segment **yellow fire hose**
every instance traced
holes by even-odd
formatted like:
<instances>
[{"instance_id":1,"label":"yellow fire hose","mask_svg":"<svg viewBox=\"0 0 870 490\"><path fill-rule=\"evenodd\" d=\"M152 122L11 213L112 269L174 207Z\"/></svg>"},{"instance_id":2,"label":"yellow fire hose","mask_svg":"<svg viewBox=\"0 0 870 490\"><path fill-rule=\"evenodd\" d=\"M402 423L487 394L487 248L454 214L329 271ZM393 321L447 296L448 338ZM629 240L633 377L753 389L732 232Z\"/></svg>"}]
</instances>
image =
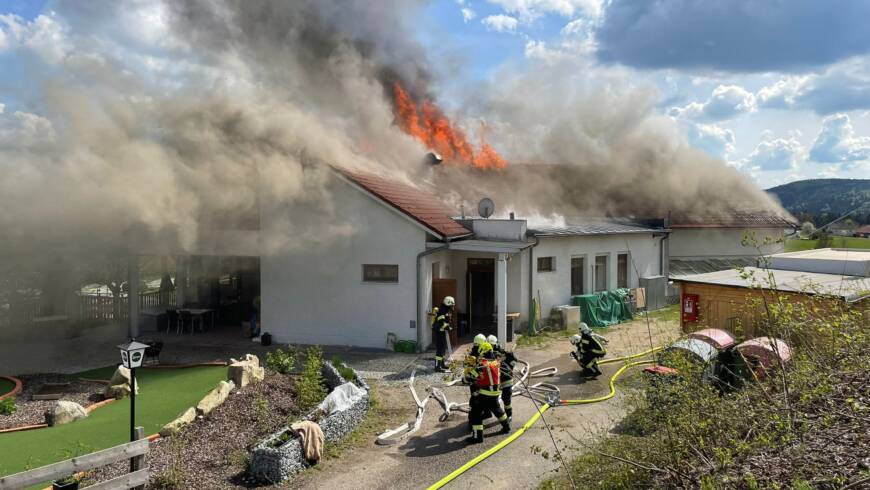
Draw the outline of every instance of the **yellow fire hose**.
<instances>
[{"instance_id":1,"label":"yellow fire hose","mask_svg":"<svg viewBox=\"0 0 870 490\"><path fill-rule=\"evenodd\" d=\"M429 487L428 490L439 489L492 455L496 453L523 435L527 429L534 425L544 412L552 407L545 402L526 423L514 433L491 448L472 459ZM572 400L560 400L560 404L567 405L575 405L596 403L610 399L616 394L615 381L629 368L639 365L652 363L652 360L643 360L625 364L610 378L609 385L610 390L608 394L596 398ZM609 359L599 362L599 364L608 364L643 357L661 349L663 347L657 347L638 354Z\"/></svg>"}]
</instances>

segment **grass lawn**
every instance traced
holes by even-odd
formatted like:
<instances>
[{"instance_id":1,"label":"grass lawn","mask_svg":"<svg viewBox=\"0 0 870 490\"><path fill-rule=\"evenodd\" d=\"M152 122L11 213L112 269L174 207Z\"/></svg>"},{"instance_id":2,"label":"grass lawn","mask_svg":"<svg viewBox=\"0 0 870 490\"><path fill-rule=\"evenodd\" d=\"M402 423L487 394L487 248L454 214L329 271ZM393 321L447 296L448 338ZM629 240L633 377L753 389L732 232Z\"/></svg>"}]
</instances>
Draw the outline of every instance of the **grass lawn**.
<instances>
[{"instance_id":1,"label":"grass lawn","mask_svg":"<svg viewBox=\"0 0 870 490\"><path fill-rule=\"evenodd\" d=\"M870 238L844 237L832 237L831 248L838 248L870 249ZM818 240L788 239L785 243L785 251L790 252L808 250L818 248Z\"/></svg>"},{"instance_id":2,"label":"grass lawn","mask_svg":"<svg viewBox=\"0 0 870 490\"><path fill-rule=\"evenodd\" d=\"M15 385L12 381L5 379L0 378L0 396L10 392L14 389Z\"/></svg>"},{"instance_id":3,"label":"grass lawn","mask_svg":"<svg viewBox=\"0 0 870 490\"><path fill-rule=\"evenodd\" d=\"M123 399L97 409L86 419L66 425L29 431L0 434L0 475L8 475L120 444L129 441L129 399ZM177 369L139 369L137 375L140 391L136 399L136 424L144 427L146 436L155 433L166 423L173 419L186 408L193 406L226 375L226 366L209 366ZM110 377L113 368L95 371L106 374L94 376L93 371L79 374L86 377L105 378Z\"/></svg>"}]
</instances>

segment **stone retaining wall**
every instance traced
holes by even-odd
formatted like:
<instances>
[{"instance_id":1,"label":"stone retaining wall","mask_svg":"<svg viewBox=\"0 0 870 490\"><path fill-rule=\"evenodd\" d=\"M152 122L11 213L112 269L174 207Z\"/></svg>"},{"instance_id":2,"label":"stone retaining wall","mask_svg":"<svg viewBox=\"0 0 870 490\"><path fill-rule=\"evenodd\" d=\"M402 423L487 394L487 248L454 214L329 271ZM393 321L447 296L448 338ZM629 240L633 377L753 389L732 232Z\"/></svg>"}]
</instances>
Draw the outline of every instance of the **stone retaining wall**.
<instances>
[{"instance_id":1,"label":"stone retaining wall","mask_svg":"<svg viewBox=\"0 0 870 490\"><path fill-rule=\"evenodd\" d=\"M275 483L283 481L309 466L304 457L300 439L295 437L278 447L271 447L272 443L280 438L282 434L290 430L288 425L259 443L252 451L250 461L250 475L264 482ZM365 394L347 409L328 416L318 422L324 434L325 442L335 442L343 438L361 423L369 408L369 387L354 370L357 378L354 383L365 390ZM347 382L329 361L324 361L321 373L327 385L331 390ZM314 409L301 420L315 420L319 409Z\"/></svg>"}]
</instances>

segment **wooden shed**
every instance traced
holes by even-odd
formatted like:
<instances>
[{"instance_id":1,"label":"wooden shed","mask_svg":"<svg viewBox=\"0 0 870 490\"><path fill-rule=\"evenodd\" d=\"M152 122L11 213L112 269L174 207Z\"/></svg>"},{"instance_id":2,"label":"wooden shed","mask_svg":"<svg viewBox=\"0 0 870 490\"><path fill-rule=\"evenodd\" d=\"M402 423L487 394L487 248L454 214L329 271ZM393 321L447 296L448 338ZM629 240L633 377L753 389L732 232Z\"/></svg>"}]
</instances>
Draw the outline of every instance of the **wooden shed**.
<instances>
[{"instance_id":1,"label":"wooden shed","mask_svg":"<svg viewBox=\"0 0 870 490\"><path fill-rule=\"evenodd\" d=\"M764 313L762 306L752 306L761 303L762 296L775 292L788 301L801 302L815 299L817 304L825 305L845 302L863 310L865 315L870 314L870 278L865 277L748 267L741 270L727 270L689 276L672 277L673 281L680 287L681 301L681 325L683 333L689 333L706 328L715 328L734 333L738 325L742 326L742 336L751 337L764 333L756 331L756 325Z\"/></svg>"}]
</instances>

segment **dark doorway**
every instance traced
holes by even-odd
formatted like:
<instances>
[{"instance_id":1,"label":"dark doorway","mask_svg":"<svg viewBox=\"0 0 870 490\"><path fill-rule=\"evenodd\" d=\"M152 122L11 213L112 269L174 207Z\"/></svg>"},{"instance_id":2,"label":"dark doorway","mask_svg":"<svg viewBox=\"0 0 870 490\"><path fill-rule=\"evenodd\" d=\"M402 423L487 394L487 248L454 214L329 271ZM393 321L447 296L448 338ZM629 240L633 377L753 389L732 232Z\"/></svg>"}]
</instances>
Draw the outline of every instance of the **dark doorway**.
<instances>
[{"instance_id":1,"label":"dark doorway","mask_svg":"<svg viewBox=\"0 0 870 490\"><path fill-rule=\"evenodd\" d=\"M493 321L495 310L495 259L475 258L468 258L467 263L467 282L466 286L468 310L471 332L475 334L480 333L489 334L494 333Z\"/></svg>"}]
</instances>

